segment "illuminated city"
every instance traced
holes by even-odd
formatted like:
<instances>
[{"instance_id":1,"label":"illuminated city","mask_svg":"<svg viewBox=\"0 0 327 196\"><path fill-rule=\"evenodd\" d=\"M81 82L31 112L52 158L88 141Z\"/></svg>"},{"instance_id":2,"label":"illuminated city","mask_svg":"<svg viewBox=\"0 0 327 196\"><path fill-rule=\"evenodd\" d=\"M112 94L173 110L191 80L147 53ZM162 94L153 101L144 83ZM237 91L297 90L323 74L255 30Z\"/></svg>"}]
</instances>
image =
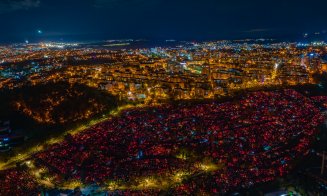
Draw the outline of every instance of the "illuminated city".
<instances>
[{"instance_id":1,"label":"illuminated city","mask_svg":"<svg viewBox=\"0 0 327 196\"><path fill-rule=\"evenodd\" d=\"M304 4L269 2L270 8L260 5L254 0L247 5L242 1L235 0L236 6L229 2L220 3L209 0L200 2L180 0L176 2L159 0L148 1L144 0L87 0L82 3L44 0L17 0L0 2L0 17L13 21L11 25L3 21L8 30L0 30L0 108L0 196L23 195L233 195L263 195L267 196L296 195L327 195L327 189L327 73L327 33L323 18L327 15L317 11L322 6L327 6L326 2L315 0L316 5L307 7L307 12L318 18L310 25L296 26L298 20L309 22L297 12L289 11L292 7L306 8ZM236 14L227 20L231 23L236 21L234 17L245 18L234 24L247 26L243 29L225 24L225 30L220 26L214 27L205 22L220 18L226 12ZM45 19L38 18L25 30L19 25L34 17L35 13L44 14ZM156 17L136 26L135 21L146 16L145 11ZM154 10L162 13L161 8L172 12L167 18L155 15ZM119 12L127 15L112 21L104 20ZM187 32L181 32L179 18L185 20ZM283 16L275 16L272 10L280 5ZM222 12L194 11L194 6ZM200 13L199 18L192 16L188 19L179 14ZM94 14L87 20L84 10ZM82 25L97 26L91 31ZM176 40L172 37L168 30L176 34ZM216 36L210 35L204 31L212 31ZM158 23L167 29L158 28ZM263 24L271 26L262 29ZM14 32L14 25L20 33ZM261 13L266 8L268 14Z\"/></svg>"}]
</instances>

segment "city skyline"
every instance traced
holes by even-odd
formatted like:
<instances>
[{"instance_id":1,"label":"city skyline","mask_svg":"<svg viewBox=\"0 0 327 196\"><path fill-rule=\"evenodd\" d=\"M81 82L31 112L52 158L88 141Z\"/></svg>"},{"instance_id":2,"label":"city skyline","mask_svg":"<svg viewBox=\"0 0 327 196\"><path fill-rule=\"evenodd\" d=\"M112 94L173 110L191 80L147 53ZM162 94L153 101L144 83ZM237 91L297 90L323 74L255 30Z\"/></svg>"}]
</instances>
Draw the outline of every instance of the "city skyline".
<instances>
[{"instance_id":1,"label":"city skyline","mask_svg":"<svg viewBox=\"0 0 327 196\"><path fill-rule=\"evenodd\" d=\"M247 0L72 0L0 0L0 196L15 195L72 195L76 196L99 195L258 195L274 196L327 195L327 23L326 0Z\"/></svg>"}]
</instances>

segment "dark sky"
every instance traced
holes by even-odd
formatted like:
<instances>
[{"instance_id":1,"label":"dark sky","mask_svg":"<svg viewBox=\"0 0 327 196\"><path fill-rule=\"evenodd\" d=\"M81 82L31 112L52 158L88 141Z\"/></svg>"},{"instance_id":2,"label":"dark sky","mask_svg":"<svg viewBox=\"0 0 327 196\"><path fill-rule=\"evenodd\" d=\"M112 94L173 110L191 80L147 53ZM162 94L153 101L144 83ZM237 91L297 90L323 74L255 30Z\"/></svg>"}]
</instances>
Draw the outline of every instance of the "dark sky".
<instances>
[{"instance_id":1,"label":"dark sky","mask_svg":"<svg viewBox=\"0 0 327 196\"><path fill-rule=\"evenodd\" d=\"M0 42L32 40L61 39L65 40L98 39L133 38L158 39L216 39L273 36L296 36L306 32L327 31L327 0L322 0L0 0ZM42 30L43 34L38 34L36 30Z\"/></svg>"}]
</instances>

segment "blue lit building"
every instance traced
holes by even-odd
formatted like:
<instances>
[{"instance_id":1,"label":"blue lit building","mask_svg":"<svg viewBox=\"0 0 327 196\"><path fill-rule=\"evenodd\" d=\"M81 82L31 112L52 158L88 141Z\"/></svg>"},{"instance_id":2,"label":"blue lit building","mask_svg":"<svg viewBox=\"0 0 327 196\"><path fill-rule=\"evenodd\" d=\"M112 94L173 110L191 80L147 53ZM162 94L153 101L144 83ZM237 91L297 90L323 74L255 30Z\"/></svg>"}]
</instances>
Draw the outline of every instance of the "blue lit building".
<instances>
[{"instance_id":1,"label":"blue lit building","mask_svg":"<svg viewBox=\"0 0 327 196\"><path fill-rule=\"evenodd\" d=\"M15 134L13 133L10 127L10 123L9 121L3 122L0 121L0 152L3 151L7 151L11 149L11 148L15 146L23 143L25 138L23 137L25 136Z\"/></svg>"}]
</instances>

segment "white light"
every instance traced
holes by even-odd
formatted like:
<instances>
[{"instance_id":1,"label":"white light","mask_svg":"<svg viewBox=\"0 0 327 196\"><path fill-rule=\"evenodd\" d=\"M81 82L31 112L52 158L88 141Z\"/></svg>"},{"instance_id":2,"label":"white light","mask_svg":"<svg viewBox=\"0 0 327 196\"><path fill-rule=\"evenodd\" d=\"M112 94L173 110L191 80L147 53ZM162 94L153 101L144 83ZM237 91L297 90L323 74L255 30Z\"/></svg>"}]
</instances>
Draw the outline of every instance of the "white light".
<instances>
[{"instance_id":1,"label":"white light","mask_svg":"<svg viewBox=\"0 0 327 196\"><path fill-rule=\"evenodd\" d=\"M277 70L279 66L279 64L277 62L275 65L275 70Z\"/></svg>"}]
</instances>

